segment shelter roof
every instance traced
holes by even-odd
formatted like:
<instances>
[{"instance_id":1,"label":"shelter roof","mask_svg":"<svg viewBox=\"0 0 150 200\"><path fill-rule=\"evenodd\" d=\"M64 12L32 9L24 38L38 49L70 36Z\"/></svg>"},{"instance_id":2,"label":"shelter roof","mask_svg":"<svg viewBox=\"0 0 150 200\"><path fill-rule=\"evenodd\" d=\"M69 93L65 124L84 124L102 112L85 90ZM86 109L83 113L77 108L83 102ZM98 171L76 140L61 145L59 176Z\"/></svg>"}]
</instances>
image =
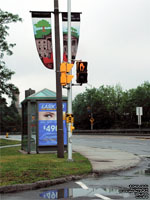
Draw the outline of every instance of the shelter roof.
<instances>
[{"instance_id":1,"label":"shelter roof","mask_svg":"<svg viewBox=\"0 0 150 200\"><path fill-rule=\"evenodd\" d=\"M25 98L25 100L23 102L27 100L56 100L56 92L53 91L46 88L44 89L42 89L42 90L31 95ZM63 101L64 100L67 100L67 97L66 96L62 96Z\"/></svg>"}]
</instances>

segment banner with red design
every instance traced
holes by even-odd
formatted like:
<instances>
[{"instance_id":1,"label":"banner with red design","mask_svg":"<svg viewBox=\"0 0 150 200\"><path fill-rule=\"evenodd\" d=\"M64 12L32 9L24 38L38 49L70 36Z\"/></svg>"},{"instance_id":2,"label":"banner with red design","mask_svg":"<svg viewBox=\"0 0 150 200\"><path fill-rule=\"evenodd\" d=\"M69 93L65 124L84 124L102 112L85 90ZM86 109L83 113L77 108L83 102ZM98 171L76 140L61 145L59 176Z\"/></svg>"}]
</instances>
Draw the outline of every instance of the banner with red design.
<instances>
[{"instance_id":1,"label":"banner with red design","mask_svg":"<svg viewBox=\"0 0 150 200\"><path fill-rule=\"evenodd\" d=\"M72 11L71 16L71 51L72 59L72 63L74 63L76 57L78 45L79 40L80 28L80 14L82 13L73 13ZM68 61L68 13L64 12L62 14L63 33L63 61L66 62Z\"/></svg>"},{"instance_id":2,"label":"banner with red design","mask_svg":"<svg viewBox=\"0 0 150 200\"><path fill-rule=\"evenodd\" d=\"M52 41L52 35L51 18L51 12L40 12L32 11L32 17L33 27L35 39L37 50L40 58L44 65L49 69L53 69L53 58Z\"/></svg>"}]
</instances>

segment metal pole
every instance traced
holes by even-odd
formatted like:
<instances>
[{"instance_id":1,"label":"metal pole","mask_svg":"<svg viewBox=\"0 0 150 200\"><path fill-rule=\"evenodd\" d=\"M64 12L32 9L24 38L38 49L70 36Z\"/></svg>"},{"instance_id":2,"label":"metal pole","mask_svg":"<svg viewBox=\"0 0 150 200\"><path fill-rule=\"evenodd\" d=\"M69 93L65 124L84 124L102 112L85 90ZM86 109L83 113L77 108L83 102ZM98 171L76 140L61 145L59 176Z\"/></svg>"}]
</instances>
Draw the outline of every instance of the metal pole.
<instances>
[{"instance_id":1,"label":"metal pole","mask_svg":"<svg viewBox=\"0 0 150 200\"><path fill-rule=\"evenodd\" d=\"M60 81L60 40L59 23L59 9L58 0L54 0L54 10L55 28L55 48L56 66L56 93L57 111L57 157L60 158L64 158L64 142L63 125L63 120L62 103L62 87Z\"/></svg>"},{"instance_id":2,"label":"metal pole","mask_svg":"<svg viewBox=\"0 0 150 200\"><path fill-rule=\"evenodd\" d=\"M67 9L68 7L68 63L71 63L71 0L68 0ZM72 136L71 127L71 123L68 123L68 160L71 161L72 161ZM72 81L71 81L68 87L68 113L71 114L72 114ZM72 74L72 70L68 73L71 74Z\"/></svg>"},{"instance_id":3,"label":"metal pole","mask_svg":"<svg viewBox=\"0 0 150 200\"><path fill-rule=\"evenodd\" d=\"M92 99L92 95L90 96L91 106L91 118L93 118L93 108ZM93 122L89 122L91 123L91 130L93 130ZM91 87L91 91L93 87L92 85L87 83L87 85Z\"/></svg>"},{"instance_id":4,"label":"metal pole","mask_svg":"<svg viewBox=\"0 0 150 200\"><path fill-rule=\"evenodd\" d=\"M141 131L141 115L138 115L138 120L139 130L139 134Z\"/></svg>"},{"instance_id":5,"label":"metal pole","mask_svg":"<svg viewBox=\"0 0 150 200\"><path fill-rule=\"evenodd\" d=\"M93 122L91 122L91 130L93 130ZM93 120L93 114L91 109L91 117ZM91 108L92 110L92 107Z\"/></svg>"}]
</instances>

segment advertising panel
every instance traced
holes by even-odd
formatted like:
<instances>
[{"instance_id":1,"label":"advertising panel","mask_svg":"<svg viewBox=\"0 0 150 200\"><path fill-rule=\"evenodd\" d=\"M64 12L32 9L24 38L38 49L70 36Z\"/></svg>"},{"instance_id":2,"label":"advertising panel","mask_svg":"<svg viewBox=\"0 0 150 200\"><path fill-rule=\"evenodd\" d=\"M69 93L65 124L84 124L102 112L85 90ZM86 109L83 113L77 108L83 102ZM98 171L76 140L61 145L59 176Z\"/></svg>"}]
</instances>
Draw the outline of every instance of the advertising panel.
<instances>
[{"instance_id":1,"label":"advertising panel","mask_svg":"<svg viewBox=\"0 0 150 200\"><path fill-rule=\"evenodd\" d=\"M57 144L57 107L55 102L48 102L46 103L39 103L38 106L38 124L39 140L38 142L39 146L56 146ZM64 139L64 145L67 145L67 127L65 117L67 109L67 104L65 101L63 104L63 121Z\"/></svg>"}]
</instances>

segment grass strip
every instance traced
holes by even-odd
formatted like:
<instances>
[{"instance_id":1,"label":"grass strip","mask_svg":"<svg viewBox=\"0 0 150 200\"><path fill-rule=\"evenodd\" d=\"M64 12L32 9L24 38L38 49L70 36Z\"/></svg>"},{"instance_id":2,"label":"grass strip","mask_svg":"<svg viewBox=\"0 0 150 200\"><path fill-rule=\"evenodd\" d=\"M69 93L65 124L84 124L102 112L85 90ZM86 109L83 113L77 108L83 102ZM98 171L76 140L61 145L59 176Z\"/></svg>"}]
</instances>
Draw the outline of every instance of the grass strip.
<instances>
[{"instance_id":1,"label":"grass strip","mask_svg":"<svg viewBox=\"0 0 150 200\"><path fill-rule=\"evenodd\" d=\"M4 139L0 139L0 146L5 146L10 145L21 144L21 142L20 141L12 140Z\"/></svg>"},{"instance_id":2,"label":"grass strip","mask_svg":"<svg viewBox=\"0 0 150 200\"><path fill-rule=\"evenodd\" d=\"M3 186L17 184L31 183L42 180L51 180L57 178L64 177L70 175L78 175L90 173L92 169L91 165L87 158L84 157L78 153L73 153L73 162L68 162L67 159L67 154L65 154L65 158L57 158L57 154L23 154L19 152L20 147L9 147L11 148L6 148L0 149L0 161L1 159L0 168L0 186Z\"/></svg>"}]
</instances>

